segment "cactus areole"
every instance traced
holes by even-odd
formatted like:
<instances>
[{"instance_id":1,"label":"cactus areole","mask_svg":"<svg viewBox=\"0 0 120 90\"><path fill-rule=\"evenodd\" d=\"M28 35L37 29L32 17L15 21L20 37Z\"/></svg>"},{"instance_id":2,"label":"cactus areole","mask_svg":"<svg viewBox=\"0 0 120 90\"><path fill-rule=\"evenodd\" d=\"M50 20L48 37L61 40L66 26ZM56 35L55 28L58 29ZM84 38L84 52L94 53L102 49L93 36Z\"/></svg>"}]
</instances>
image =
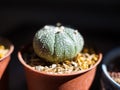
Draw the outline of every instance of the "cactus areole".
<instances>
[{"instance_id":1,"label":"cactus areole","mask_svg":"<svg viewBox=\"0 0 120 90\"><path fill-rule=\"evenodd\" d=\"M84 40L82 36L77 30L67 27L61 26L57 26L47 25L45 26L41 29L37 31L34 37L33 42L33 48L36 54L40 57L49 62L56 63L57 63L67 60L72 60L82 49L84 44Z\"/></svg>"}]
</instances>

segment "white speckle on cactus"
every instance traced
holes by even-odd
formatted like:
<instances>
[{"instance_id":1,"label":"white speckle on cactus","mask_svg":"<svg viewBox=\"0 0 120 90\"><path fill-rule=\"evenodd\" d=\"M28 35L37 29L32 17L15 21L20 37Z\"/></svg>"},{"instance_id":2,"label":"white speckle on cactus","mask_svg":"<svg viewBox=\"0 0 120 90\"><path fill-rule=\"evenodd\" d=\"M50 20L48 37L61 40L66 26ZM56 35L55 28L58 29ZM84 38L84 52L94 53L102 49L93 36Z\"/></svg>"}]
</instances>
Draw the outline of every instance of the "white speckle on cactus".
<instances>
[{"instance_id":1,"label":"white speckle on cactus","mask_svg":"<svg viewBox=\"0 0 120 90\"><path fill-rule=\"evenodd\" d=\"M64 26L61 26L60 29L64 30Z\"/></svg>"},{"instance_id":2,"label":"white speckle on cactus","mask_svg":"<svg viewBox=\"0 0 120 90\"><path fill-rule=\"evenodd\" d=\"M49 26L47 25L43 27L46 29L49 29Z\"/></svg>"},{"instance_id":3,"label":"white speckle on cactus","mask_svg":"<svg viewBox=\"0 0 120 90\"><path fill-rule=\"evenodd\" d=\"M55 28L56 32L63 32L63 29L65 28L57 27Z\"/></svg>"},{"instance_id":4,"label":"white speckle on cactus","mask_svg":"<svg viewBox=\"0 0 120 90\"><path fill-rule=\"evenodd\" d=\"M59 31L59 27L56 27L55 30L58 31Z\"/></svg>"},{"instance_id":5,"label":"white speckle on cactus","mask_svg":"<svg viewBox=\"0 0 120 90\"><path fill-rule=\"evenodd\" d=\"M77 34L78 32L78 30L75 30L74 33Z\"/></svg>"}]
</instances>

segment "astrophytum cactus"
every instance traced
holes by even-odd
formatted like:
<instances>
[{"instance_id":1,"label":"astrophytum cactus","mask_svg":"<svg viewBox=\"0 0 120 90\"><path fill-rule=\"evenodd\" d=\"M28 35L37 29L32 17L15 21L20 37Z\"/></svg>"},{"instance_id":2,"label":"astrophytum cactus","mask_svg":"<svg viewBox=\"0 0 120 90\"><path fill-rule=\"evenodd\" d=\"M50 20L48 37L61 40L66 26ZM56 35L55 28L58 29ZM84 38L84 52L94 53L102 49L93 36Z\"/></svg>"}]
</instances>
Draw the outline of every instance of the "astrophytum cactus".
<instances>
[{"instance_id":1,"label":"astrophytum cactus","mask_svg":"<svg viewBox=\"0 0 120 90\"><path fill-rule=\"evenodd\" d=\"M40 57L49 62L57 63L67 60L72 60L83 48L84 44L84 40L81 34L76 30L72 28L61 26L57 26L47 25L45 26L36 32L36 33L33 40L33 48L36 54Z\"/></svg>"}]
</instances>

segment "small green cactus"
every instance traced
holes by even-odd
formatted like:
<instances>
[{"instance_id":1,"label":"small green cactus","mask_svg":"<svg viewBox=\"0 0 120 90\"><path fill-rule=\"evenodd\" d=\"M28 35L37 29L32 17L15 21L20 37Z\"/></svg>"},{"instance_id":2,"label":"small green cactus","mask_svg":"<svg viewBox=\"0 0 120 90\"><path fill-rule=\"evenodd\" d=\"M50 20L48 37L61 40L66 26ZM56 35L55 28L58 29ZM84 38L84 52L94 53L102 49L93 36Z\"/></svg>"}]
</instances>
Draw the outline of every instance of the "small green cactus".
<instances>
[{"instance_id":1,"label":"small green cactus","mask_svg":"<svg viewBox=\"0 0 120 90\"><path fill-rule=\"evenodd\" d=\"M57 63L67 60L71 60L83 49L84 41L83 37L82 36L78 31L71 28L62 26L57 26L47 25L45 26L41 29L37 31L34 37L33 42L33 48L36 54L40 57L44 59L49 62L56 63Z\"/></svg>"}]
</instances>

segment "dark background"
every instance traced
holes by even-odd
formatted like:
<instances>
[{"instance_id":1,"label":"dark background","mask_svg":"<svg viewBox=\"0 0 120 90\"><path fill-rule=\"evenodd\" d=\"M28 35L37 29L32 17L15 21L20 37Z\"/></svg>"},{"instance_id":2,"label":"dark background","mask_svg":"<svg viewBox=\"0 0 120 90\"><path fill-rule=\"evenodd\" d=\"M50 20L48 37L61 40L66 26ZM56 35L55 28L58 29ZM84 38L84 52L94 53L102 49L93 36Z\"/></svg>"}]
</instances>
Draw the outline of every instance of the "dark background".
<instances>
[{"instance_id":1,"label":"dark background","mask_svg":"<svg viewBox=\"0 0 120 90\"><path fill-rule=\"evenodd\" d=\"M100 49L103 54L104 55L112 49L112 48L119 47L120 43L119 38L120 40L120 1L118 0L54 0L50 1L46 0L36 0L32 1L26 0L27 1L21 0L13 0L9 1L5 0L0 2L0 36L6 37L7 38L12 41L15 47L15 49L12 55L10 64L9 65L7 69L8 73L8 89L11 90L27 90L26 87L26 83L25 78L24 71L17 57L17 53L20 47L25 44L32 41L33 35L34 37L35 32L43 26L47 24L55 25L58 21L64 25L72 27L78 29L84 37L85 39L85 43L88 42L92 43L95 46ZM99 75L95 77L99 77L99 81L94 83L93 88L98 88L96 89L100 88L100 86L98 82L100 81L100 75ZM100 67L98 67L99 71Z\"/></svg>"}]
</instances>

